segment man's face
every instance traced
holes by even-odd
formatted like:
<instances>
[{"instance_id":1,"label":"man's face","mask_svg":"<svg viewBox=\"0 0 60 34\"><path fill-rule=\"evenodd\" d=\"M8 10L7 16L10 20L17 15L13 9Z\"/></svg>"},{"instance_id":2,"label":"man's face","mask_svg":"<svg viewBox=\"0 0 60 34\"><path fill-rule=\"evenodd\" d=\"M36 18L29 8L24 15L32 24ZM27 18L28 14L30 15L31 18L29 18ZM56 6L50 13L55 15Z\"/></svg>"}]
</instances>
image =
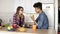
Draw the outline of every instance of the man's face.
<instances>
[{"instance_id":1,"label":"man's face","mask_svg":"<svg viewBox=\"0 0 60 34\"><path fill-rule=\"evenodd\" d=\"M35 8L35 12L38 13L41 11L40 8Z\"/></svg>"}]
</instances>

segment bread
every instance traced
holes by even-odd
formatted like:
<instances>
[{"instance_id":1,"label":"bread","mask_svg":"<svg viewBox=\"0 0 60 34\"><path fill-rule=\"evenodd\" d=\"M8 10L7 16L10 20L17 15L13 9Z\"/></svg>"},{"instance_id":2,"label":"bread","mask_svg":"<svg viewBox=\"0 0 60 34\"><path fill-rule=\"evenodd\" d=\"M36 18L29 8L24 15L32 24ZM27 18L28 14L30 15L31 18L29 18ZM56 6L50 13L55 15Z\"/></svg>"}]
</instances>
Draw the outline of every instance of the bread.
<instances>
[{"instance_id":1,"label":"bread","mask_svg":"<svg viewBox=\"0 0 60 34\"><path fill-rule=\"evenodd\" d=\"M26 32L26 28L21 27L17 29L19 30L18 31L22 32Z\"/></svg>"}]
</instances>

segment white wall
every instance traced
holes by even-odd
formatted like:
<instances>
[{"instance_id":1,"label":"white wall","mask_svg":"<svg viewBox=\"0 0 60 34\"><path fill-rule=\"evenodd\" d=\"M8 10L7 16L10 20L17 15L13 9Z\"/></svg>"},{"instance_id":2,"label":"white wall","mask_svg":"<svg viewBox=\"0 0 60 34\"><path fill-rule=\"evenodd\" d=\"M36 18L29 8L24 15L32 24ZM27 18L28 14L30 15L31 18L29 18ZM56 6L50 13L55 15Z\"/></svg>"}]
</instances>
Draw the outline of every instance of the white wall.
<instances>
[{"instance_id":1,"label":"white wall","mask_svg":"<svg viewBox=\"0 0 60 34\"><path fill-rule=\"evenodd\" d=\"M24 7L24 11L26 18L26 22L32 22L32 20L31 20L29 16L30 16L31 13L35 14L36 17L37 15L34 10L33 5L34 3L39 1L43 3L43 11L47 14L49 21L50 27L53 28L54 28L54 0L0 0L0 18L4 21L2 22L9 23L9 19L11 18L12 20L12 17L15 12L17 7L19 6L23 6ZM47 8L45 7L50 6L50 7L47 11ZM50 4L49 5L49 3L50 3ZM32 24L33 24L34 23L32 23Z\"/></svg>"},{"instance_id":2,"label":"white wall","mask_svg":"<svg viewBox=\"0 0 60 34\"><path fill-rule=\"evenodd\" d=\"M0 0L0 17L3 21L5 23L9 23L9 19L13 16L14 10L14 0Z\"/></svg>"}]
</instances>

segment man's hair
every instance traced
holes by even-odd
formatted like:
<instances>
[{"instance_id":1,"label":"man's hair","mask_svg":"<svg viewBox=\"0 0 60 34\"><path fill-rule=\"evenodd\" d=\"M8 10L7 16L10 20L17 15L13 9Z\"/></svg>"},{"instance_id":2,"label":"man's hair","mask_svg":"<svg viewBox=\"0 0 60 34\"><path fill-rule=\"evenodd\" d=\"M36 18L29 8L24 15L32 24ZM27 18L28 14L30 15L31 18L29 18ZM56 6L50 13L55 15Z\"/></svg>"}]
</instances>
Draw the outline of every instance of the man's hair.
<instances>
[{"instance_id":1,"label":"man's hair","mask_svg":"<svg viewBox=\"0 0 60 34\"><path fill-rule=\"evenodd\" d=\"M33 7L36 8L40 8L42 11L42 3L40 2L38 2L34 4Z\"/></svg>"}]
</instances>

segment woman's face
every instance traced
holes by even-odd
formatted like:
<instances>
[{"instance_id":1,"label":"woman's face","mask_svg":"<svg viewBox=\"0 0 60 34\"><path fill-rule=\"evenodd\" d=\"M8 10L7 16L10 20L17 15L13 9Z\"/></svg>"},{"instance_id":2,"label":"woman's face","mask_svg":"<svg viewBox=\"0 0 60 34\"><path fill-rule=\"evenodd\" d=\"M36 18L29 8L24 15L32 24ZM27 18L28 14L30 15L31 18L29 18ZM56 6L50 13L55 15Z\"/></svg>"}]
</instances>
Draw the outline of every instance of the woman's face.
<instances>
[{"instance_id":1,"label":"woman's face","mask_svg":"<svg viewBox=\"0 0 60 34\"><path fill-rule=\"evenodd\" d=\"M19 11L19 15L23 14L23 10L22 7Z\"/></svg>"}]
</instances>

